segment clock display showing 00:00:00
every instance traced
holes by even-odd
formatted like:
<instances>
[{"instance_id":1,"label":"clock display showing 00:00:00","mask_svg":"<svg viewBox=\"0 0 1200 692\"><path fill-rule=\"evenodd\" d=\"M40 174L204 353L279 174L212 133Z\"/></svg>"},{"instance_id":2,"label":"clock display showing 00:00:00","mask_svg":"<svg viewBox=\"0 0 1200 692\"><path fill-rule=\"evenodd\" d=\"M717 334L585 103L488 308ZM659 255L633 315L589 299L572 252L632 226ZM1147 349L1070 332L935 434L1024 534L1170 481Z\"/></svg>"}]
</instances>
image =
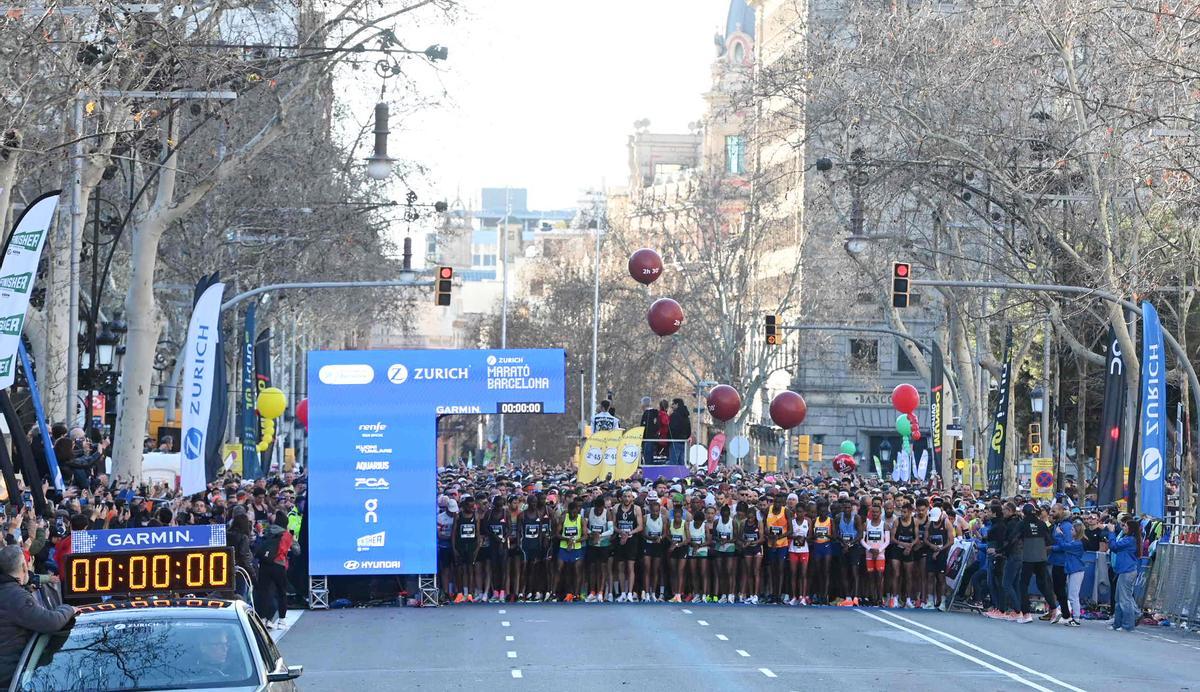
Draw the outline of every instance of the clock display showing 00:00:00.
<instances>
[{"instance_id":1,"label":"clock display showing 00:00:00","mask_svg":"<svg viewBox=\"0 0 1200 692\"><path fill-rule=\"evenodd\" d=\"M67 579L68 593L77 595L92 594L108 594L226 589L232 584L232 556L229 548L218 547L177 550L123 552L92 554L75 554L68 556Z\"/></svg>"}]
</instances>

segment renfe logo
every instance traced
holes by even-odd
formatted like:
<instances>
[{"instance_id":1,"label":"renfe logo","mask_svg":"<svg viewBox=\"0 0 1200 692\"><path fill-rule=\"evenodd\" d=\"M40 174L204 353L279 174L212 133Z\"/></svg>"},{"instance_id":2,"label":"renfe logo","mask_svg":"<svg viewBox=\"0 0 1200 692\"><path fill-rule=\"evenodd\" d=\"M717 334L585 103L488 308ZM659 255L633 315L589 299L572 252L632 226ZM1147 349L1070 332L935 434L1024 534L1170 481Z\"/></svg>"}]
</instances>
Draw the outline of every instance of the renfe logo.
<instances>
[{"instance_id":1,"label":"renfe logo","mask_svg":"<svg viewBox=\"0 0 1200 692\"><path fill-rule=\"evenodd\" d=\"M183 450L186 457L190 460L194 460L200 458L203 454L203 448L204 437L202 432L198 429L193 427L188 430L183 441Z\"/></svg>"}]
</instances>

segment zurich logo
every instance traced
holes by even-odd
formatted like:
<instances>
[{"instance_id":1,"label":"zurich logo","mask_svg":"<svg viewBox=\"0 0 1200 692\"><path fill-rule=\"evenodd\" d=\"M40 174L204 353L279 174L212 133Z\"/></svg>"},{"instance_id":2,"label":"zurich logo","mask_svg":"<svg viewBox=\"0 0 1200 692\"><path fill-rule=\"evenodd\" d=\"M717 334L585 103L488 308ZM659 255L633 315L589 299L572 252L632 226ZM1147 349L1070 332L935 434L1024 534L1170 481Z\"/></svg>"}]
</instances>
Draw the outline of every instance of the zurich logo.
<instances>
[{"instance_id":1,"label":"zurich logo","mask_svg":"<svg viewBox=\"0 0 1200 692\"><path fill-rule=\"evenodd\" d=\"M197 428L192 427L188 430L183 441L183 450L187 459L192 460L200 458L203 454L202 445L203 447L203 433Z\"/></svg>"},{"instance_id":2,"label":"zurich logo","mask_svg":"<svg viewBox=\"0 0 1200 692\"><path fill-rule=\"evenodd\" d=\"M394 364L389 366L387 372L387 376L390 382L394 384L403 384L408 378L408 369L402 364Z\"/></svg>"},{"instance_id":3,"label":"zurich logo","mask_svg":"<svg viewBox=\"0 0 1200 692\"><path fill-rule=\"evenodd\" d=\"M1162 474L1163 468L1163 462L1161 452L1155 447L1151 447L1144 450L1142 456L1143 480L1153 482L1159 480Z\"/></svg>"},{"instance_id":4,"label":"zurich logo","mask_svg":"<svg viewBox=\"0 0 1200 692\"><path fill-rule=\"evenodd\" d=\"M360 566L359 561L355 560L345 560L343 567L347 570L357 570Z\"/></svg>"},{"instance_id":5,"label":"zurich logo","mask_svg":"<svg viewBox=\"0 0 1200 692\"><path fill-rule=\"evenodd\" d=\"M493 355L488 355L486 359L487 365L491 366L496 364L498 359Z\"/></svg>"}]
</instances>

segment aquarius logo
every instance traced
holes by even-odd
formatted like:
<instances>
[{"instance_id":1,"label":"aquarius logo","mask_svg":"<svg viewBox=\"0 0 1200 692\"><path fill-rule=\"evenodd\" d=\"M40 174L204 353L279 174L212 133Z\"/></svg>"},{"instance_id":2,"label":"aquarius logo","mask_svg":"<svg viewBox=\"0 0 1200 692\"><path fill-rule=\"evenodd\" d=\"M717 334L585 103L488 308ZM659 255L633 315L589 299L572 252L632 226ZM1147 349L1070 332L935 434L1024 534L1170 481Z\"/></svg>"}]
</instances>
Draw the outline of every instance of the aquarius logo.
<instances>
[{"instance_id":1,"label":"aquarius logo","mask_svg":"<svg viewBox=\"0 0 1200 692\"><path fill-rule=\"evenodd\" d=\"M12 373L13 355L0 360L0 378L4 378L9 377Z\"/></svg>"},{"instance_id":2,"label":"aquarius logo","mask_svg":"<svg viewBox=\"0 0 1200 692\"><path fill-rule=\"evenodd\" d=\"M31 285L32 273L27 272L20 274L16 274L0 277L0 289L8 290L18 293L26 293Z\"/></svg>"},{"instance_id":3,"label":"aquarius logo","mask_svg":"<svg viewBox=\"0 0 1200 692\"><path fill-rule=\"evenodd\" d=\"M30 231L14 234L11 238L11 245L33 252L38 251L45 231Z\"/></svg>"},{"instance_id":4,"label":"aquarius logo","mask_svg":"<svg viewBox=\"0 0 1200 692\"><path fill-rule=\"evenodd\" d=\"M0 318L0 334L6 335L21 336L25 314L17 314L11 316Z\"/></svg>"}]
</instances>

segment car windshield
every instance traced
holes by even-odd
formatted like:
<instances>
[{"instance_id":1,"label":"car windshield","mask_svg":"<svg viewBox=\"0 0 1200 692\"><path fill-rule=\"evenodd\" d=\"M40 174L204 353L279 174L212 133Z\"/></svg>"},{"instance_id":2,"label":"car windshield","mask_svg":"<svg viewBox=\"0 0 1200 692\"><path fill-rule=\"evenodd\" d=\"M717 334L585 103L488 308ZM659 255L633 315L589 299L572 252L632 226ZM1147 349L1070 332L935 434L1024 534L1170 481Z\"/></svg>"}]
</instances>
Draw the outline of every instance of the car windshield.
<instances>
[{"instance_id":1,"label":"car windshield","mask_svg":"<svg viewBox=\"0 0 1200 692\"><path fill-rule=\"evenodd\" d=\"M21 673L18 689L29 691L135 690L236 687L258 684L255 668L246 636L237 620L197 619L145 619L78 623L68 632L38 636L26 667Z\"/></svg>"}]
</instances>

